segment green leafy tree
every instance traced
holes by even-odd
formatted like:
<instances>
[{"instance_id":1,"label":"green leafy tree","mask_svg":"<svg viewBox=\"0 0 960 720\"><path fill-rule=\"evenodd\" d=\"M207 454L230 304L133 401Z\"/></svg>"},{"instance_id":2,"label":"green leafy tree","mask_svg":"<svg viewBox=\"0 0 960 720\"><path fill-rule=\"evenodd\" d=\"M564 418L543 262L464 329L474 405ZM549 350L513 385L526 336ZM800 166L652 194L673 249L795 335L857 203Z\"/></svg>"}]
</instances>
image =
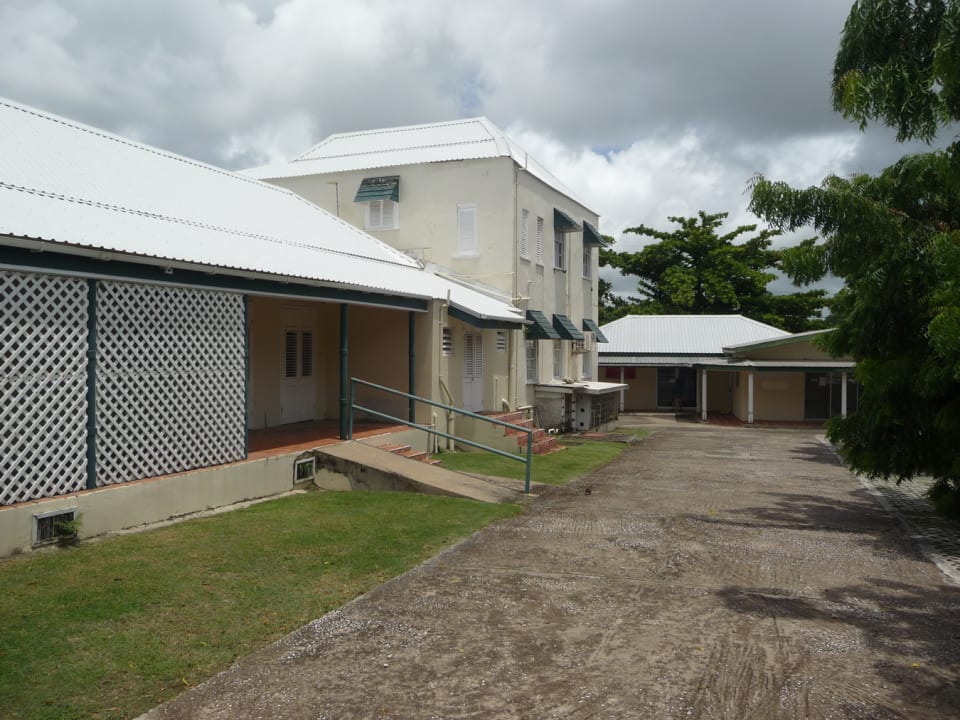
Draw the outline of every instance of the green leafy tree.
<instances>
[{"instance_id":1,"label":"green leafy tree","mask_svg":"<svg viewBox=\"0 0 960 720\"><path fill-rule=\"evenodd\" d=\"M772 239L778 232L764 230L743 241L735 242L742 234L756 232L756 225L744 225L722 235L719 231L727 213L708 214L701 211L696 218L670 217L679 227L669 232L640 225L625 231L658 240L636 252L615 252L608 249L601 252L601 263L617 268L623 275L637 278L642 298L629 300L634 312L684 314L722 314L737 313L793 331L810 329L817 321L826 302L824 291L818 290L778 297L767 291L767 285L777 277L773 270L778 267L781 252L771 248Z\"/></svg>"},{"instance_id":2,"label":"green leafy tree","mask_svg":"<svg viewBox=\"0 0 960 720\"><path fill-rule=\"evenodd\" d=\"M823 234L823 242L807 241L784 253L781 265L796 282L810 282L830 271L847 283L831 305L837 330L824 340L829 350L838 355L849 354L858 360L857 376L864 388L856 415L831 421L828 437L840 444L850 467L869 476L900 479L927 474L936 479L933 495L960 501L960 154L956 141L948 149L908 156L875 176L827 177L820 186L800 190L757 176L752 185L751 209L779 230L813 226ZM879 120L896 128L900 139L932 140L939 126L960 119L960 3L932 0L912 2L862 0L853 4L836 57L833 85L834 107L864 127L868 120Z\"/></svg>"}]
</instances>

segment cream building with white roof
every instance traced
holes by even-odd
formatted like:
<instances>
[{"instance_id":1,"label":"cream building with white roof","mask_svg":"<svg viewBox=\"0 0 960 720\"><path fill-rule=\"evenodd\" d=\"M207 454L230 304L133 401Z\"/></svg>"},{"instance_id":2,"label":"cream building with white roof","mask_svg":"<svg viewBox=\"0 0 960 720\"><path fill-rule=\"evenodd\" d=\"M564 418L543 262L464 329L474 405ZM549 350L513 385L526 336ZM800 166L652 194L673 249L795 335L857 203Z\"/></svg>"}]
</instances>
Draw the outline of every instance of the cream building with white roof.
<instances>
[{"instance_id":1,"label":"cream building with white roof","mask_svg":"<svg viewBox=\"0 0 960 720\"><path fill-rule=\"evenodd\" d=\"M289 163L250 169L245 174L290 189L445 276L491 292L522 309L530 323L525 334L496 327L480 328L462 323L454 310L443 319L445 365L440 380L455 404L472 411L534 406L541 425L585 429L606 424L615 414L615 387L597 378L597 342L606 340L598 330L598 215L587 203L542 167L485 117L423 125L334 134Z\"/></svg>"}]
</instances>

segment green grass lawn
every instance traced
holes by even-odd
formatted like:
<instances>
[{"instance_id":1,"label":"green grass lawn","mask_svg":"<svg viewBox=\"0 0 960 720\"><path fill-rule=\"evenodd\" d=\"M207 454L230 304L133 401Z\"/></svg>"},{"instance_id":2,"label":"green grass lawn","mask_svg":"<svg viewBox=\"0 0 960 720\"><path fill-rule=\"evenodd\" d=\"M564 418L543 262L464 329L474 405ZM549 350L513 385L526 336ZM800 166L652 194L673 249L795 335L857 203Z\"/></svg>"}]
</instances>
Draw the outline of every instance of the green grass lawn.
<instances>
[{"instance_id":1,"label":"green grass lawn","mask_svg":"<svg viewBox=\"0 0 960 720\"><path fill-rule=\"evenodd\" d=\"M609 462L620 454L627 446L621 443L581 440L571 437L569 441L576 444L564 445L565 439L560 438L560 444L566 448L562 451L543 456L533 455L532 460L531 481L555 485L563 485ZM518 479L524 479L525 464L483 451L473 452L447 452L434 456L442 461L442 466L456 471L476 473ZM618 429L614 432L635 435L641 439L647 432L632 428Z\"/></svg>"},{"instance_id":2,"label":"green grass lawn","mask_svg":"<svg viewBox=\"0 0 960 720\"><path fill-rule=\"evenodd\" d=\"M404 493L330 492L298 495L160 529L59 550L0 561L0 715L7 719L131 718L215 674L238 659L408 569L492 521L520 513L520 506L487 504L455 498Z\"/></svg>"}]
</instances>

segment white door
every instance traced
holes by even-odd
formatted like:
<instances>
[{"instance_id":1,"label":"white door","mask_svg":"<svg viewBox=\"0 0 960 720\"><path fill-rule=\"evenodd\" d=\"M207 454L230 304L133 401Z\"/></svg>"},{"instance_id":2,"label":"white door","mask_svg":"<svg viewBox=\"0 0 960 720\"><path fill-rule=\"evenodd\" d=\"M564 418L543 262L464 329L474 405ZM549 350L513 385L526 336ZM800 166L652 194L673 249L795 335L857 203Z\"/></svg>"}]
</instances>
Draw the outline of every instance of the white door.
<instances>
[{"instance_id":1,"label":"white door","mask_svg":"<svg viewBox=\"0 0 960 720\"><path fill-rule=\"evenodd\" d=\"M476 412L483 409L483 356L482 335L464 334L464 390L463 395L464 409L469 411Z\"/></svg>"},{"instance_id":2,"label":"white door","mask_svg":"<svg viewBox=\"0 0 960 720\"><path fill-rule=\"evenodd\" d=\"M284 326L282 338L282 361L281 422L285 424L314 419L316 396L314 345L315 334L313 327L304 322L288 322Z\"/></svg>"}]
</instances>

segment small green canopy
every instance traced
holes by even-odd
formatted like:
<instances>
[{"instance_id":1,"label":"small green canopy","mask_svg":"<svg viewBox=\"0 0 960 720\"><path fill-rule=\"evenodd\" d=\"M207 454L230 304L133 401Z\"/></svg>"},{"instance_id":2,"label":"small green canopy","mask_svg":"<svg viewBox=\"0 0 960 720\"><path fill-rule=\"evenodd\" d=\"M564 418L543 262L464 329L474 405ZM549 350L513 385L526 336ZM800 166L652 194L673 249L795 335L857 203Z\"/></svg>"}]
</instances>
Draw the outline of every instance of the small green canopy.
<instances>
[{"instance_id":1,"label":"small green canopy","mask_svg":"<svg viewBox=\"0 0 960 720\"><path fill-rule=\"evenodd\" d=\"M560 314L554 314L553 321L553 325L554 329L562 339L581 341L585 339L583 335L570 320L567 316Z\"/></svg>"},{"instance_id":2,"label":"small green canopy","mask_svg":"<svg viewBox=\"0 0 960 720\"><path fill-rule=\"evenodd\" d=\"M554 229L565 233L568 232L579 231L581 228L571 217L560 210L555 208L554 213Z\"/></svg>"},{"instance_id":3,"label":"small green canopy","mask_svg":"<svg viewBox=\"0 0 960 720\"><path fill-rule=\"evenodd\" d=\"M583 223L583 242L584 246L591 246L595 245L603 248L606 244L594 226L585 220Z\"/></svg>"},{"instance_id":4,"label":"small green canopy","mask_svg":"<svg viewBox=\"0 0 960 720\"><path fill-rule=\"evenodd\" d=\"M383 177L378 177L366 178L362 181L353 202L369 202L379 200L391 200L395 202L399 202L399 176L387 176Z\"/></svg>"},{"instance_id":5,"label":"small green canopy","mask_svg":"<svg viewBox=\"0 0 960 720\"><path fill-rule=\"evenodd\" d=\"M597 342L602 343L608 343L609 341L601 331L596 323L591 318L583 318L583 329L594 333Z\"/></svg>"},{"instance_id":6,"label":"small green canopy","mask_svg":"<svg viewBox=\"0 0 960 720\"><path fill-rule=\"evenodd\" d=\"M555 340L561 339L560 335L553 329L542 311L536 310L527 310L526 317L532 323L526 327L526 335L527 339L542 340L548 339Z\"/></svg>"}]
</instances>

